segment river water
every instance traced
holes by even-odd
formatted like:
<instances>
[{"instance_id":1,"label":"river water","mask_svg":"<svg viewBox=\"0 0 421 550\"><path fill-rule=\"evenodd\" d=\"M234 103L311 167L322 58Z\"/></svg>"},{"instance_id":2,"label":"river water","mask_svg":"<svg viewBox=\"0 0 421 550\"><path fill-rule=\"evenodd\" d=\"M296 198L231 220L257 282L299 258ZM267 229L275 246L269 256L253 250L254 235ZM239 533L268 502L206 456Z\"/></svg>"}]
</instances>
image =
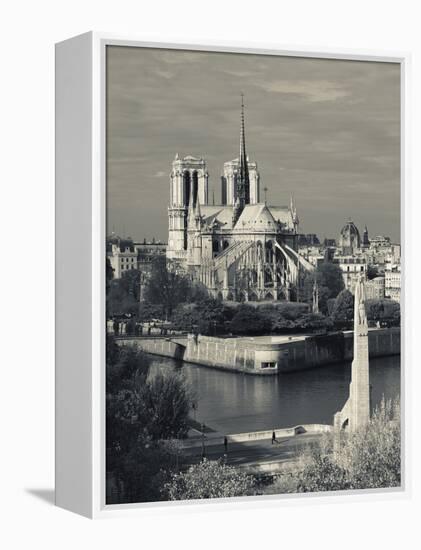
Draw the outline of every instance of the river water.
<instances>
[{"instance_id":1,"label":"river water","mask_svg":"<svg viewBox=\"0 0 421 550\"><path fill-rule=\"evenodd\" d=\"M179 362L174 360L151 355L151 374L158 370L176 369L182 371L193 387L198 401L198 406L194 415L197 421L223 433L237 433L293 426L298 424L311 423L333 424L333 414L341 409L348 397L351 367L351 363L341 363L295 373L283 374L271 376L254 376L214 369L198 365ZM399 397L400 393L400 355L370 360L370 383L372 387L372 406L378 405L383 396L387 399Z\"/></svg>"}]
</instances>

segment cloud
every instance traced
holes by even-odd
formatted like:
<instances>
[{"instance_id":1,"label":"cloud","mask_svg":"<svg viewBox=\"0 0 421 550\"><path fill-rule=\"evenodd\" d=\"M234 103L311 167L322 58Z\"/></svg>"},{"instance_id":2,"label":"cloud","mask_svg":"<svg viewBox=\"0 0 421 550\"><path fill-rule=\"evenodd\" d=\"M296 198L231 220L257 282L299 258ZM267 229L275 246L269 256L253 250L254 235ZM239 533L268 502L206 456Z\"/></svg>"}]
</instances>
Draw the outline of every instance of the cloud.
<instances>
[{"instance_id":1,"label":"cloud","mask_svg":"<svg viewBox=\"0 0 421 550\"><path fill-rule=\"evenodd\" d=\"M240 118L240 91L245 93L247 149L251 160L258 162L262 189L267 185L269 199L275 204L287 204L292 191L300 208L300 219L306 231L334 237L350 213L359 224L369 223L370 232L389 234L395 240L399 240L400 64L187 51L160 49L109 47L107 55L107 153L108 225L121 232L123 228L136 238L167 238L167 207L169 192L169 174L175 153L205 158L209 174L209 196L219 201L220 179L223 163L237 156Z\"/></svg>"},{"instance_id":2,"label":"cloud","mask_svg":"<svg viewBox=\"0 0 421 550\"><path fill-rule=\"evenodd\" d=\"M174 73L173 72L164 70L156 69L155 72L157 75L161 77L166 79L170 79L174 77Z\"/></svg>"},{"instance_id":3,"label":"cloud","mask_svg":"<svg viewBox=\"0 0 421 550\"><path fill-rule=\"evenodd\" d=\"M333 82L326 80L300 80L294 81L288 80L264 81L264 80L257 83L258 86L268 92L283 94L289 94L301 97L311 102L335 101L340 98L350 96L351 92L337 82Z\"/></svg>"},{"instance_id":4,"label":"cloud","mask_svg":"<svg viewBox=\"0 0 421 550\"><path fill-rule=\"evenodd\" d=\"M256 71L251 71L243 70L245 71L236 70L232 70L226 69L221 71L222 72L231 76L246 78L247 77L252 77L256 75Z\"/></svg>"},{"instance_id":5,"label":"cloud","mask_svg":"<svg viewBox=\"0 0 421 550\"><path fill-rule=\"evenodd\" d=\"M168 64L181 64L199 62L206 59L206 53L204 56L204 52L196 52L189 50L190 51L184 50L170 49L168 50L155 50L157 53L157 58L160 62L164 62Z\"/></svg>"}]
</instances>

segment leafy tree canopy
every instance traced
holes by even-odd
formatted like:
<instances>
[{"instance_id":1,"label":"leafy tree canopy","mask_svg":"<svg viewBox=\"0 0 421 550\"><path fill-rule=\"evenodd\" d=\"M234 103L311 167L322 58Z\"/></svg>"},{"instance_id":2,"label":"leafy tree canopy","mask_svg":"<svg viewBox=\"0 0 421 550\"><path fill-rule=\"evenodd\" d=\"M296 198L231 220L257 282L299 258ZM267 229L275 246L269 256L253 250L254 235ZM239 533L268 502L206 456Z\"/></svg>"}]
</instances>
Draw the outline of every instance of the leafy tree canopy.
<instances>
[{"instance_id":1,"label":"leafy tree canopy","mask_svg":"<svg viewBox=\"0 0 421 550\"><path fill-rule=\"evenodd\" d=\"M181 374L173 372L163 374L158 373L149 379L142 386L139 391L138 406L137 412L140 423L147 428L148 432L153 439L165 439L183 437L187 434L188 429L187 420L190 411L195 400L192 390L186 380Z\"/></svg>"},{"instance_id":2,"label":"leafy tree canopy","mask_svg":"<svg viewBox=\"0 0 421 550\"><path fill-rule=\"evenodd\" d=\"M108 317L116 316L126 314L135 315L138 313L139 305L139 294L140 272L134 269L124 272L122 278L110 280L107 290L106 305Z\"/></svg>"},{"instance_id":3,"label":"leafy tree canopy","mask_svg":"<svg viewBox=\"0 0 421 550\"><path fill-rule=\"evenodd\" d=\"M342 272L339 266L331 262L322 262L314 272L305 274L303 284L304 298L308 305L312 303L314 281L317 281L319 300L319 309L324 315L328 314L328 301L333 298L336 298L339 293L344 289L344 285Z\"/></svg>"},{"instance_id":4,"label":"leafy tree canopy","mask_svg":"<svg viewBox=\"0 0 421 550\"><path fill-rule=\"evenodd\" d=\"M344 433L341 438L340 451L334 455L332 451L333 438L314 446L302 457L302 461L295 466L292 476L296 485L291 487L291 492L307 492L336 490L396 487L400 486L401 478L400 437L400 414L399 403L382 400L380 406L375 410L369 423L352 434Z\"/></svg>"},{"instance_id":5,"label":"leafy tree canopy","mask_svg":"<svg viewBox=\"0 0 421 550\"><path fill-rule=\"evenodd\" d=\"M347 324L352 323L353 318L354 314L354 297L350 291L344 288L338 295L334 302L331 316L334 323Z\"/></svg>"},{"instance_id":6,"label":"leafy tree canopy","mask_svg":"<svg viewBox=\"0 0 421 550\"><path fill-rule=\"evenodd\" d=\"M190 295L191 283L187 276L178 273L172 266L168 266L165 257L157 257L152 261L151 275L147 282L145 290L145 299L152 304L158 304L163 306L167 316L171 316L174 309L177 305L188 300Z\"/></svg>"},{"instance_id":7,"label":"leafy tree canopy","mask_svg":"<svg viewBox=\"0 0 421 550\"><path fill-rule=\"evenodd\" d=\"M259 309L249 305L245 304L239 306L234 316L231 321L230 329L233 334L243 335L254 334L263 334L271 330L271 320Z\"/></svg>"},{"instance_id":8,"label":"leafy tree canopy","mask_svg":"<svg viewBox=\"0 0 421 550\"><path fill-rule=\"evenodd\" d=\"M389 299L371 299L366 301L366 311L368 320L373 321L385 322L392 326L400 326L400 305L399 303Z\"/></svg>"},{"instance_id":9,"label":"leafy tree canopy","mask_svg":"<svg viewBox=\"0 0 421 550\"><path fill-rule=\"evenodd\" d=\"M379 276L379 272L377 266L372 265L368 265L367 268L367 276L368 280L371 280L378 276Z\"/></svg>"},{"instance_id":10,"label":"leafy tree canopy","mask_svg":"<svg viewBox=\"0 0 421 550\"><path fill-rule=\"evenodd\" d=\"M244 473L233 467L225 465L222 461L209 461L204 459L201 463L190 467L187 472L183 472L173 475L171 479L164 487L164 493L169 500L203 499L210 498L219 498L241 496L253 494L254 484L254 478Z\"/></svg>"}]
</instances>

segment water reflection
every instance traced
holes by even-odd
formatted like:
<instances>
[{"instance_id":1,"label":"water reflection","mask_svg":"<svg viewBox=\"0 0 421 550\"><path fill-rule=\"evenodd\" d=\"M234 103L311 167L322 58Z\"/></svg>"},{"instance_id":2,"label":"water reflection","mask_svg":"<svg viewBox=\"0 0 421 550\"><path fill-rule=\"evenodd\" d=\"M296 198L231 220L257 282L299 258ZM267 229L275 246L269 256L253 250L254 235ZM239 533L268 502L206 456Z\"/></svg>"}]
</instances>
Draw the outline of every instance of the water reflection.
<instances>
[{"instance_id":1,"label":"water reflection","mask_svg":"<svg viewBox=\"0 0 421 550\"><path fill-rule=\"evenodd\" d=\"M341 363L303 372L261 377L223 371L192 364L182 363L172 360L152 355L152 371L172 369L181 369L194 388L198 399L196 419L223 433L234 433L283 427L304 423L332 423L334 413L341 409L348 396L351 363ZM370 382L372 386L372 401L373 407L379 403L383 395L388 399L397 397L400 393L400 356L374 359L370 361Z\"/></svg>"}]
</instances>

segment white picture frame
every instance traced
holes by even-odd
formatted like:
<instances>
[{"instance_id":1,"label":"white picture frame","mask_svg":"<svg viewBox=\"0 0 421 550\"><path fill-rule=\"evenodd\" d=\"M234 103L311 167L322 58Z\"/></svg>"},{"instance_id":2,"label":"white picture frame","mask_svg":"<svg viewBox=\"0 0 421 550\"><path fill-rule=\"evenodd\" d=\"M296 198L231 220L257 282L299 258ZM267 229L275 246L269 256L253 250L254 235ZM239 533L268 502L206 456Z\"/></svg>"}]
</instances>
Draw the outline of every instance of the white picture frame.
<instances>
[{"instance_id":1,"label":"white picture frame","mask_svg":"<svg viewBox=\"0 0 421 550\"><path fill-rule=\"evenodd\" d=\"M410 55L403 53L302 49L263 44L257 48L248 44L218 43L195 44L142 42L140 39L90 32L56 44L56 505L91 518L100 518L124 514L136 514L148 508L197 505L198 501L175 503L171 502L105 505L105 209L105 55L107 46L117 45L138 48L160 48L243 53L399 63L401 67L401 221L403 277L405 284L402 289L402 350L401 389L402 415L402 487L398 489L361 491L350 493L290 495L208 501L200 502L201 506L219 506L230 507L247 506L248 501L257 499L263 504L299 503L304 497L315 502L347 499L401 498L410 494L408 419L410 367L406 350L407 340L405 312L408 276L405 266L407 244L409 176L408 147L408 102Z\"/></svg>"}]
</instances>

